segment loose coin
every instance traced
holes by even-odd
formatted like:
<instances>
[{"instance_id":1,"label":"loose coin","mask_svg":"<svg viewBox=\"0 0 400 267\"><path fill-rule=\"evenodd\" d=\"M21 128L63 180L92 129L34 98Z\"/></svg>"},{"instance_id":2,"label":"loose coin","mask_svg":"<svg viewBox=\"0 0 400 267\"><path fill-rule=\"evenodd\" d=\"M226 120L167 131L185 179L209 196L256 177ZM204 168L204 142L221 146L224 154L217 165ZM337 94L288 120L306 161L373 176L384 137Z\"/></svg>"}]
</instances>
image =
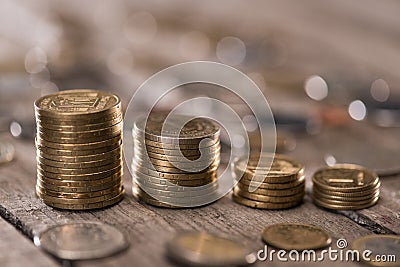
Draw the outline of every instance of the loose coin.
<instances>
[{"instance_id":1,"label":"loose coin","mask_svg":"<svg viewBox=\"0 0 400 267\"><path fill-rule=\"evenodd\" d=\"M229 239L202 232L187 232L179 234L167 243L167 255L173 260L188 266L242 266L252 264L257 260L257 256L242 244Z\"/></svg>"},{"instance_id":2,"label":"loose coin","mask_svg":"<svg viewBox=\"0 0 400 267\"><path fill-rule=\"evenodd\" d=\"M282 224L276 224L269 226L263 231L262 236L262 240L266 243L280 249L291 250L297 250L299 251L304 250L319 249L327 246L331 244L332 240L330 236L327 232L320 228L312 225L304 224L284 223Z\"/></svg>"},{"instance_id":3,"label":"loose coin","mask_svg":"<svg viewBox=\"0 0 400 267\"><path fill-rule=\"evenodd\" d=\"M14 146L10 143L2 142L0 142L0 164L8 163L9 162L13 160L15 155L15 150Z\"/></svg>"},{"instance_id":4,"label":"loose coin","mask_svg":"<svg viewBox=\"0 0 400 267\"><path fill-rule=\"evenodd\" d=\"M113 255L127 248L129 244L124 234L117 229L109 225L95 222L85 222L83 223L73 223L55 226L46 230L39 235L34 237L35 244L54 256L61 259L68 260L82 260L102 258Z\"/></svg>"}]
</instances>

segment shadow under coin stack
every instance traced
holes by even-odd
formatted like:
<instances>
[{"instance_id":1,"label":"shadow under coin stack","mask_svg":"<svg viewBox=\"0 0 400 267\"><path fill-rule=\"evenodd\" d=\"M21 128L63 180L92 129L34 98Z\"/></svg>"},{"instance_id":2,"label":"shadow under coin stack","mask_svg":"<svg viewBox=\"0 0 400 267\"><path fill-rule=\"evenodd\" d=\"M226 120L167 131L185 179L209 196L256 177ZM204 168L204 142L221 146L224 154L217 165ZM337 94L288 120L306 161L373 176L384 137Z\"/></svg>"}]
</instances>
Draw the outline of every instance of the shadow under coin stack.
<instances>
[{"instance_id":1,"label":"shadow under coin stack","mask_svg":"<svg viewBox=\"0 0 400 267\"><path fill-rule=\"evenodd\" d=\"M267 209L287 209L298 205L302 203L305 192L305 186L304 169L302 165L287 157L276 154L275 156L268 154L255 155L251 154L247 162L247 157L239 158L232 163L232 170L235 178L238 182L234 188L232 197L234 201L240 204L254 208ZM253 178L260 183L259 187L252 192L251 182ZM270 169L268 164L272 162Z\"/></svg>"},{"instance_id":2,"label":"shadow under coin stack","mask_svg":"<svg viewBox=\"0 0 400 267\"><path fill-rule=\"evenodd\" d=\"M380 184L379 177L374 173L360 166L349 164L339 164L334 166L321 169L314 174L312 179L313 183L313 200L315 204L321 207L334 210L356 210L369 207L375 204L379 200Z\"/></svg>"},{"instance_id":3,"label":"shadow under coin stack","mask_svg":"<svg viewBox=\"0 0 400 267\"><path fill-rule=\"evenodd\" d=\"M123 198L124 190L122 184L122 116L120 99L116 96L108 93L91 90L68 90L45 96L35 101L35 114L37 126L36 144L37 152L37 176L36 193L45 204L56 208L74 210L83 210L101 208L115 204Z\"/></svg>"},{"instance_id":4,"label":"shadow under coin stack","mask_svg":"<svg viewBox=\"0 0 400 267\"><path fill-rule=\"evenodd\" d=\"M132 164L134 186L133 193L138 199L155 206L173 208L199 206L209 203L215 196L218 190L217 181L217 170L220 160L220 144L219 137L220 133L219 126L207 119L201 118L192 119L182 115L173 115L167 120L165 114L155 114L149 116L146 121L144 117L136 121L133 128L134 146L134 158Z\"/></svg>"}]
</instances>

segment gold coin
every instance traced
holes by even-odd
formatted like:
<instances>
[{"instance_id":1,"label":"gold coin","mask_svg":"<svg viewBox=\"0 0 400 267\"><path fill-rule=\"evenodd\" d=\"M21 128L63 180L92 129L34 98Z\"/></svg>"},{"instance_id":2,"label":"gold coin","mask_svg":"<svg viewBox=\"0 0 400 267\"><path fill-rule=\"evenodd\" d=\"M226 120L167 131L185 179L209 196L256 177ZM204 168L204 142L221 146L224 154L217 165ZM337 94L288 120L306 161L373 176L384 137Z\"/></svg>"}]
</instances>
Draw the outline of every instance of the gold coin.
<instances>
[{"instance_id":1,"label":"gold coin","mask_svg":"<svg viewBox=\"0 0 400 267\"><path fill-rule=\"evenodd\" d=\"M70 199L78 199L91 198L108 195L113 193L117 191L119 192L123 189L123 185L117 185L113 187L105 189L105 190L96 191L83 193L76 193L78 192L70 193L72 192L55 191L49 190L39 185L36 185L36 191L38 191L42 194L53 197L65 198Z\"/></svg>"},{"instance_id":2,"label":"gold coin","mask_svg":"<svg viewBox=\"0 0 400 267\"><path fill-rule=\"evenodd\" d=\"M151 183L157 185L170 185L190 187L195 187L207 185L216 181L216 177L210 177L202 179L194 180L169 179L152 177L153 176L146 175L136 172L133 176L133 180L135 181L139 181L139 183Z\"/></svg>"},{"instance_id":3,"label":"gold coin","mask_svg":"<svg viewBox=\"0 0 400 267\"><path fill-rule=\"evenodd\" d=\"M219 156L214 159L209 159L206 161L202 161L180 162L173 162L162 160L150 158L143 158L137 157L135 160L136 163L143 165L147 165L152 166L154 165L162 167L175 168L187 170L200 171L207 168L219 165L220 160Z\"/></svg>"},{"instance_id":4,"label":"gold coin","mask_svg":"<svg viewBox=\"0 0 400 267\"><path fill-rule=\"evenodd\" d=\"M210 197L215 196L216 191L219 187L208 187L204 189L202 189L186 191L177 192L177 191L162 190L137 184L136 184L138 188L139 188L143 191L154 196L159 196L171 198L182 198L203 197Z\"/></svg>"},{"instance_id":5,"label":"gold coin","mask_svg":"<svg viewBox=\"0 0 400 267\"><path fill-rule=\"evenodd\" d=\"M117 144L122 144L122 135L120 134L110 139L97 142L86 143L74 144L65 144L52 142L44 140L38 136L36 138L36 145L38 146L42 146L55 149L65 150L76 151L87 150L91 150L100 148L113 146Z\"/></svg>"},{"instance_id":6,"label":"gold coin","mask_svg":"<svg viewBox=\"0 0 400 267\"><path fill-rule=\"evenodd\" d=\"M89 173L90 174L63 174L48 172L45 171L40 168L37 168L37 173L52 179L60 180L64 180L85 181L91 181L103 179L113 175L117 175L118 173L122 173L122 165L107 170L106 171Z\"/></svg>"},{"instance_id":7,"label":"gold coin","mask_svg":"<svg viewBox=\"0 0 400 267\"><path fill-rule=\"evenodd\" d=\"M174 162L191 161L204 162L206 161L211 162L216 159L220 157L220 154L218 153L207 155L203 155L187 156L181 155L183 156L175 156L160 154L149 152L147 152L135 150L134 154L136 158L146 159L147 157L150 159L155 159L165 161Z\"/></svg>"},{"instance_id":8,"label":"gold coin","mask_svg":"<svg viewBox=\"0 0 400 267\"><path fill-rule=\"evenodd\" d=\"M374 197L379 196L379 190L378 190L373 193L368 194L364 196L351 197L347 196L345 197L341 196L337 196L329 194L326 194L319 191L314 188L313 189L313 197L319 198L320 197L324 198L322 199L327 199L345 201L361 201L373 198Z\"/></svg>"},{"instance_id":9,"label":"gold coin","mask_svg":"<svg viewBox=\"0 0 400 267\"><path fill-rule=\"evenodd\" d=\"M375 205L379 198L375 198L370 201L371 202L363 205L345 205L331 204L321 201L317 199L313 198L314 203L318 206L328 209L335 210L358 210L370 207L374 205Z\"/></svg>"},{"instance_id":10,"label":"gold coin","mask_svg":"<svg viewBox=\"0 0 400 267\"><path fill-rule=\"evenodd\" d=\"M233 168L243 173L249 174L249 176L261 176L268 177L271 179L277 177L277 178L284 177L291 177L304 174L304 167L299 163L289 158L289 157L277 154L270 154L264 153L260 155L251 154L248 159L244 156L237 159L233 162Z\"/></svg>"},{"instance_id":11,"label":"gold coin","mask_svg":"<svg viewBox=\"0 0 400 267\"><path fill-rule=\"evenodd\" d=\"M166 204L168 203L161 202L153 198L149 198L138 193L137 189L134 185L132 188L133 197L134 196L138 201L142 201L150 205L163 208L170 208L179 209L183 207L181 207L172 205Z\"/></svg>"},{"instance_id":12,"label":"gold coin","mask_svg":"<svg viewBox=\"0 0 400 267\"><path fill-rule=\"evenodd\" d=\"M283 189L287 189L295 187L300 185L301 184L305 184L305 176L302 176L297 179L293 181L285 183L270 183L264 182L259 185L258 188L261 189L269 190L269 189L273 190L278 189L278 190ZM244 186L249 187L251 183L251 181L246 179L240 179L238 182L238 184L240 184Z\"/></svg>"},{"instance_id":13,"label":"gold coin","mask_svg":"<svg viewBox=\"0 0 400 267\"><path fill-rule=\"evenodd\" d=\"M363 236L356 239L351 243L351 249L359 251L361 254L368 250L371 251L371 255L367 258L363 257L360 257L362 261L372 266L394 266L392 267L399 266L400 252L400 237L397 235L366 235L368 236ZM383 260L382 255L385 255L385 260Z\"/></svg>"},{"instance_id":14,"label":"gold coin","mask_svg":"<svg viewBox=\"0 0 400 267\"><path fill-rule=\"evenodd\" d=\"M109 164L95 167L79 168L70 168L58 167L54 167L38 162L37 163L38 168L39 168L47 173L48 172L63 174L77 175L82 174L89 174L107 171L108 170L113 169L118 166L122 166L122 159L118 159L120 160L116 160Z\"/></svg>"},{"instance_id":15,"label":"gold coin","mask_svg":"<svg viewBox=\"0 0 400 267\"><path fill-rule=\"evenodd\" d=\"M38 178L36 184L45 189L58 192L69 193L84 193L95 192L108 189L117 186L122 186L122 181L117 179L104 183L96 185L85 187L80 186L76 187L68 186L62 186L51 184L44 182L43 182L41 178Z\"/></svg>"},{"instance_id":16,"label":"gold coin","mask_svg":"<svg viewBox=\"0 0 400 267\"><path fill-rule=\"evenodd\" d=\"M269 209L273 210L278 209L286 209L291 208L297 206L302 203L302 199L295 202L281 203L273 203L257 201L248 199L237 195L233 193L232 195L232 199L236 202L242 205L253 208L264 209Z\"/></svg>"},{"instance_id":17,"label":"gold coin","mask_svg":"<svg viewBox=\"0 0 400 267\"><path fill-rule=\"evenodd\" d=\"M166 120L168 114L151 114L147 117L143 116L136 121L134 125L134 131L143 134L149 140L165 143L173 142L177 140L189 143L192 142L198 143L197 142L206 138L215 140L219 139L220 127L211 120L203 118L192 118L188 116L180 115L172 115Z\"/></svg>"},{"instance_id":18,"label":"gold coin","mask_svg":"<svg viewBox=\"0 0 400 267\"><path fill-rule=\"evenodd\" d=\"M102 117L96 117L89 116L76 119L72 119L64 117L54 118L42 116L39 114L35 113L36 121L37 125L44 126L42 127L46 128L50 125L54 125L56 127L62 126L62 127L66 126L73 127L91 125L103 123L103 122L115 120L121 117L122 113L122 111L121 110L117 110Z\"/></svg>"},{"instance_id":19,"label":"gold coin","mask_svg":"<svg viewBox=\"0 0 400 267\"><path fill-rule=\"evenodd\" d=\"M87 204L99 202L108 200L113 198L117 196L121 193L121 190L118 190L107 195L104 195L96 197L89 198L75 199L66 198L56 197L49 196L40 191L35 190L38 197L42 199L52 203L67 204Z\"/></svg>"},{"instance_id":20,"label":"gold coin","mask_svg":"<svg viewBox=\"0 0 400 267\"><path fill-rule=\"evenodd\" d=\"M333 196L342 197L346 198L346 197L350 198L357 197L361 197L368 196L377 192L380 188L380 182L379 182L376 184L377 185L366 190L351 192L341 192L329 190L327 190L318 186L315 183L313 186L313 190L315 190L326 195Z\"/></svg>"},{"instance_id":21,"label":"gold coin","mask_svg":"<svg viewBox=\"0 0 400 267\"><path fill-rule=\"evenodd\" d=\"M40 157L45 158L49 160L60 162L71 163L88 162L92 161L96 161L109 158L116 158L121 157L122 153L122 149L119 147L115 148L117 149L112 150L102 153L92 155L82 156L61 156L49 154L45 153L38 149L36 154Z\"/></svg>"},{"instance_id":22,"label":"gold coin","mask_svg":"<svg viewBox=\"0 0 400 267\"><path fill-rule=\"evenodd\" d=\"M105 141L111 139L115 137L121 137L122 135L122 130L118 130L114 132L112 132L109 134L103 134L98 136L86 137L81 137L67 138L56 136L51 134L38 132L36 136L41 139L50 142L65 144L82 144L94 142L98 142Z\"/></svg>"},{"instance_id":23,"label":"gold coin","mask_svg":"<svg viewBox=\"0 0 400 267\"><path fill-rule=\"evenodd\" d=\"M41 136L45 137L49 136L56 139L58 138L63 139L70 139L72 138L81 139L97 137L108 136L115 134L115 132L122 131L122 122L120 123L103 129L99 129L88 131L59 131L46 129L39 126L37 128L37 134L41 135Z\"/></svg>"},{"instance_id":24,"label":"gold coin","mask_svg":"<svg viewBox=\"0 0 400 267\"><path fill-rule=\"evenodd\" d=\"M327 232L320 228L309 224L281 223L283 224L276 224L266 227L262 234L262 240L266 243L274 247L279 249L290 250L295 250L300 251L305 250L318 249L326 247L330 245L332 241L331 236Z\"/></svg>"},{"instance_id":25,"label":"gold coin","mask_svg":"<svg viewBox=\"0 0 400 267\"><path fill-rule=\"evenodd\" d=\"M50 201L46 199L42 199L42 200L45 204L53 207L54 208L69 210L87 210L104 208L116 204L122 200L124 196L124 189L120 194L115 197L109 199L104 201L94 203L82 204L69 204L57 203Z\"/></svg>"},{"instance_id":26,"label":"gold coin","mask_svg":"<svg viewBox=\"0 0 400 267\"><path fill-rule=\"evenodd\" d=\"M40 115L52 118L61 118L59 117L74 119L89 117L97 118L102 117L110 113L121 109L121 102L119 98L112 94L94 90L80 89L70 90L57 92L57 93L44 96L35 101L35 112Z\"/></svg>"},{"instance_id":27,"label":"gold coin","mask_svg":"<svg viewBox=\"0 0 400 267\"><path fill-rule=\"evenodd\" d=\"M193 171L189 171L183 170L179 168L173 167L166 167L160 166L153 164L149 164L142 162L134 162L133 161L132 166L137 166L147 168L156 171L165 173L176 174L185 174L204 173L209 172L216 171L219 165L219 162L215 162L215 164L210 165L210 166L199 171L195 169Z\"/></svg>"},{"instance_id":28,"label":"gold coin","mask_svg":"<svg viewBox=\"0 0 400 267\"><path fill-rule=\"evenodd\" d=\"M180 180L188 180L205 179L216 176L216 171L212 171L195 173L186 173L182 174L182 173L178 174L161 172L156 170L152 170L147 168L133 163L132 165L132 169L135 173L135 171L139 171L141 173L148 175L152 177L164 179L175 180L173 179Z\"/></svg>"},{"instance_id":29,"label":"gold coin","mask_svg":"<svg viewBox=\"0 0 400 267\"><path fill-rule=\"evenodd\" d=\"M305 183L299 185L295 187L286 189L267 189L257 188L254 192L250 192L249 190L249 186L244 185L240 183L239 182L236 186L240 191L257 194L260 195L278 197L283 196L290 196L295 195L299 193L303 193L304 195L305 189Z\"/></svg>"},{"instance_id":30,"label":"gold coin","mask_svg":"<svg viewBox=\"0 0 400 267\"><path fill-rule=\"evenodd\" d=\"M155 183L150 180L140 178L136 177L133 177L133 181L137 186L142 187L156 189L165 191L176 192L198 191L200 190L211 189L216 190L218 187L218 182L215 180L208 183L199 187L194 187L178 186L174 184L160 184L159 181Z\"/></svg>"},{"instance_id":31,"label":"gold coin","mask_svg":"<svg viewBox=\"0 0 400 267\"><path fill-rule=\"evenodd\" d=\"M15 150L14 146L10 143L2 142L0 142L0 165L3 164L10 162L14 159L15 154Z\"/></svg>"},{"instance_id":32,"label":"gold coin","mask_svg":"<svg viewBox=\"0 0 400 267\"><path fill-rule=\"evenodd\" d=\"M196 156L200 157L202 154L207 155L215 155L220 153L220 144L218 143L218 144L213 146L201 148L191 149L166 149L136 144L134 147L135 154L138 153L142 154L151 153L162 155L177 156L183 155L188 157L192 156Z\"/></svg>"},{"instance_id":33,"label":"gold coin","mask_svg":"<svg viewBox=\"0 0 400 267\"><path fill-rule=\"evenodd\" d=\"M326 167L319 170L313 175L312 180L314 184L321 188L328 190L340 192L357 192L370 189L375 187L379 183L379 179L377 175L360 166L355 165L351 164L341 164L331 167Z\"/></svg>"},{"instance_id":34,"label":"gold coin","mask_svg":"<svg viewBox=\"0 0 400 267\"><path fill-rule=\"evenodd\" d=\"M36 144L36 146L37 150L50 156L65 157L76 157L93 156L105 153L112 151L116 149L121 149L121 145L122 141L121 139L120 141L112 145L98 148L96 149L90 150L73 150L59 149L51 148L43 146Z\"/></svg>"},{"instance_id":35,"label":"gold coin","mask_svg":"<svg viewBox=\"0 0 400 267\"><path fill-rule=\"evenodd\" d=\"M51 124L45 123L43 122L38 119L36 120L38 129L42 131L50 130L54 131L69 132L79 132L90 131L106 129L118 124L122 123L122 114L120 114L117 118L110 120L103 120L102 122L93 124L77 125L60 125L49 123Z\"/></svg>"},{"instance_id":36,"label":"gold coin","mask_svg":"<svg viewBox=\"0 0 400 267\"><path fill-rule=\"evenodd\" d=\"M139 146L144 147L144 146L148 147L152 147L164 149L175 150L181 150L185 149L190 150L197 150L203 148L211 148L216 146L219 145L219 140L214 142L205 142L203 145L203 142L199 144L177 144L161 143L154 141L147 140L143 141L142 141L137 138L135 139L134 140L134 146Z\"/></svg>"},{"instance_id":37,"label":"gold coin","mask_svg":"<svg viewBox=\"0 0 400 267\"><path fill-rule=\"evenodd\" d=\"M100 160L95 161L81 162L73 162L75 163L56 161L51 160L38 156L37 157L37 161L44 165L45 165L50 168L53 167L57 168L76 169L83 169L101 167L103 166L112 164L116 162L121 162L122 160L121 154L112 157L104 158Z\"/></svg>"},{"instance_id":38,"label":"gold coin","mask_svg":"<svg viewBox=\"0 0 400 267\"><path fill-rule=\"evenodd\" d=\"M121 180L121 175L122 173L120 172L104 178L96 180L85 181L73 180L61 180L53 179L39 173L37 175L37 179L42 181L45 184L60 186L82 187L89 187L94 186L108 182L112 181Z\"/></svg>"},{"instance_id":39,"label":"gold coin","mask_svg":"<svg viewBox=\"0 0 400 267\"><path fill-rule=\"evenodd\" d=\"M233 191L235 195L236 195L252 200L269 203L279 203L296 202L302 200L305 194L305 192L301 192L294 195L288 196L270 196L253 193L250 193L245 191L241 191L239 188L235 187Z\"/></svg>"},{"instance_id":40,"label":"gold coin","mask_svg":"<svg viewBox=\"0 0 400 267\"><path fill-rule=\"evenodd\" d=\"M257 181L261 183L276 184L281 184L292 183L297 181L303 176L298 175L288 176L281 176L283 177L277 176L263 176L253 175L246 173L244 173L241 177L239 175L239 173L234 173L234 178L237 180L249 183L252 181ZM240 177L239 180L237 177Z\"/></svg>"},{"instance_id":41,"label":"gold coin","mask_svg":"<svg viewBox=\"0 0 400 267\"><path fill-rule=\"evenodd\" d=\"M336 200L328 198L323 197L320 195L314 194L313 197L313 199L317 199L318 201L323 202L329 205L331 204L334 205L338 205L349 206L347 205L353 206L360 205L360 206L371 203L371 201L372 201L379 198L379 194L372 196L368 199L364 200L354 200L350 199Z\"/></svg>"},{"instance_id":42,"label":"gold coin","mask_svg":"<svg viewBox=\"0 0 400 267\"><path fill-rule=\"evenodd\" d=\"M179 148L189 147L189 149L192 149L192 147L208 147L214 145L220 141L219 136L211 137L213 138L193 139L167 139L163 141L151 139L146 135L141 134L143 133L133 131L132 134L134 139L139 142L143 144L146 144L151 146L162 147L165 145L166 148L171 147L181 147Z\"/></svg>"}]
</instances>

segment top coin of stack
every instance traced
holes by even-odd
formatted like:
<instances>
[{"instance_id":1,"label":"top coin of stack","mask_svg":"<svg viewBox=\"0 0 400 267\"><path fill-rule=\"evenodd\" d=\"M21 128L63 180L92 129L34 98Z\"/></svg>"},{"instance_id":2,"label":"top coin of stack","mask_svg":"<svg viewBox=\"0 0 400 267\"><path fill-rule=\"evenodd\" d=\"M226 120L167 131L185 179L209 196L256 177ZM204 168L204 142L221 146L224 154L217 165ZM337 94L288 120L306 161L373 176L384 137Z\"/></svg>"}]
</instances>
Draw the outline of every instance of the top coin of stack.
<instances>
[{"instance_id":1,"label":"top coin of stack","mask_svg":"<svg viewBox=\"0 0 400 267\"><path fill-rule=\"evenodd\" d=\"M135 196L149 204L164 207L186 207L203 205L217 193L217 170L220 159L219 127L208 119L198 118L193 119L182 115L174 115L167 119L166 114L151 114L148 118L142 117L135 122L133 130L134 142L134 157L132 165L134 185L133 190Z\"/></svg>"},{"instance_id":2,"label":"top coin of stack","mask_svg":"<svg viewBox=\"0 0 400 267\"><path fill-rule=\"evenodd\" d=\"M238 182L233 191L233 200L238 203L249 207L265 209L284 209L293 207L299 205L303 200L305 192L305 186L304 169L302 165L291 159L282 155L275 155L263 153L262 155L251 154L247 162L247 157L241 157L235 160L232 165L233 175ZM252 191L251 181L260 182L259 187ZM258 182L253 185L258 185Z\"/></svg>"},{"instance_id":3,"label":"top coin of stack","mask_svg":"<svg viewBox=\"0 0 400 267\"><path fill-rule=\"evenodd\" d=\"M45 96L35 101L35 112L37 127L36 143L37 151L37 176L36 193L46 204L56 208L78 210L101 208L116 203L123 198L122 175L122 116L120 99L116 96L108 93L91 90L68 90Z\"/></svg>"},{"instance_id":4,"label":"top coin of stack","mask_svg":"<svg viewBox=\"0 0 400 267\"><path fill-rule=\"evenodd\" d=\"M319 170L314 174L312 179L313 183L313 200L316 205L329 209L338 210L356 210L366 208L372 206L378 201L380 184L379 177L374 173L360 166L349 164L339 164L331 167L326 167Z\"/></svg>"}]
</instances>

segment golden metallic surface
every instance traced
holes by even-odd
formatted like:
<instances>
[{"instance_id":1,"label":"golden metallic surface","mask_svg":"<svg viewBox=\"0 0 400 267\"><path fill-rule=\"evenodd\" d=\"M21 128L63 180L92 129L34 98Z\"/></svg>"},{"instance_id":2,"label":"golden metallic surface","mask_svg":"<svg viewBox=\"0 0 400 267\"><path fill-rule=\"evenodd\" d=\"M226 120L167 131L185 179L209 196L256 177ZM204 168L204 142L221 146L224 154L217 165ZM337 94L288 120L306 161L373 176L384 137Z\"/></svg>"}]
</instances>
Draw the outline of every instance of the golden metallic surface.
<instances>
[{"instance_id":1,"label":"golden metallic surface","mask_svg":"<svg viewBox=\"0 0 400 267\"><path fill-rule=\"evenodd\" d=\"M154 177L161 179L180 180L200 180L210 178L215 178L216 176L216 172L214 171L205 172L193 173L177 173L179 174L171 173L166 173L154 170L149 169L145 167L139 166L141 165L132 164L132 169L134 173L138 172L149 176Z\"/></svg>"},{"instance_id":2,"label":"golden metallic surface","mask_svg":"<svg viewBox=\"0 0 400 267\"><path fill-rule=\"evenodd\" d=\"M324 230L318 227L312 225L304 224L300 224L285 223L281 224L276 224L266 227L262 234L262 240L266 243L275 247L279 249L292 250L299 250L297 251L305 250L318 249L326 247L330 245L332 241L331 236Z\"/></svg>"},{"instance_id":3,"label":"golden metallic surface","mask_svg":"<svg viewBox=\"0 0 400 267\"><path fill-rule=\"evenodd\" d=\"M211 172L216 171L219 165L219 161L215 161L217 162L214 162L209 166L200 170L200 171L196 169L190 170L189 171L175 167L169 167L159 166L154 164L142 162L132 162L132 166L135 166L147 168L158 172L174 174L188 174L203 173L207 173Z\"/></svg>"},{"instance_id":4,"label":"golden metallic surface","mask_svg":"<svg viewBox=\"0 0 400 267\"><path fill-rule=\"evenodd\" d=\"M200 186L207 185L216 181L217 180L216 175L214 176L208 177L201 179L195 179L197 180L191 179L184 179L186 180L180 179L173 179L159 178L146 175L137 172L133 174L133 180L134 182L139 181L142 183L152 183L156 185L166 185L170 184L189 187L196 187Z\"/></svg>"},{"instance_id":5,"label":"golden metallic surface","mask_svg":"<svg viewBox=\"0 0 400 267\"><path fill-rule=\"evenodd\" d=\"M305 194L305 192L301 192L294 195L286 196L273 196L263 195L255 193L251 193L241 190L240 189L236 187L233 191L237 196L239 196L252 200L268 203L279 203L296 202L302 200Z\"/></svg>"},{"instance_id":6,"label":"golden metallic surface","mask_svg":"<svg viewBox=\"0 0 400 267\"><path fill-rule=\"evenodd\" d=\"M313 202L318 206L328 209L335 210L358 210L370 207L376 204L379 199L380 198L374 198L369 201L371 202L361 205L353 205L349 203L346 203L346 205L332 204L327 203L323 201L321 201L317 198L313 198Z\"/></svg>"},{"instance_id":7,"label":"golden metallic surface","mask_svg":"<svg viewBox=\"0 0 400 267\"><path fill-rule=\"evenodd\" d=\"M293 181L288 182L284 183L270 183L264 182L260 184L258 188L261 189L273 189L271 190L278 189L288 189L296 187L302 184L305 184L305 176L301 176L301 177ZM250 180L244 179L240 179L238 183L239 184L243 186L248 188L250 185Z\"/></svg>"},{"instance_id":8,"label":"golden metallic surface","mask_svg":"<svg viewBox=\"0 0 400 267\"><path fill-rule=\"evenodd\" d=\"M37 167L46 172L56 173L61 174L68 174L72 175L89 174L106 171L122 165L122 159L118 159L109 164L96 167L78 168L71 168L55 167L43 164L44 163L39 162L37 163Z\"/></svg>"},{"instance_id":9,"label":"golden metallic surface","mask_svg":"<svg viewBox=\"0 0 400 267\"><path fill-rule=\"evenodd\" d=\"M45 184L60 186L64 186L69 187L67 186L76 187L89 187L98 185L113 181L121 181L121 178L122 172L120 172L115 174L108 177L96 180L83 181L75 180L65 180L67 179L59 180L50 178L40 174L39 172L37 175L37 180L41 181Z\"/></svg>"},{"instance_id":10,"label":"golden metallic surface","mask_svg":"<svg viewBox=\"0 0 400 267\"><path fill-rule=\"evenodd\" d=\"M147 140L141 140L140 138L136 138L134 141L134 145L137 146L142 146L153 147L162 149L173 150L197 150L202 148L206 148L211 149L216 146L219 145L219 141L208 141L202 142L198 144L182 144L178 143L174 144L168 143L163 143L155 141Z\"/></svg>"},{"instance_id":11,"label":"golden metallic surface","mask_svg":"<svg viewBox=\"0 0 400 267\"><path fill-rule=\"evenodd\" d=\"M38 149L37 152L37 156L41 158L43 158L54 161L66 163L77 163L94 161L98 161L103 159L112 158L118 158L122 156L122 151L121 147L118 147L112 150L109 150L103 153L87 155L85 156L67 156L63 155L63 156L49 154Z\"/></svg>"},{"instance_id":12,"label":"golden metallic surface","mask_svg":"<svg viewBox=\"0 0 400 267\"><path fill-rule=\"evenodd\" d=\"M118 180L112 180L101 184L95 185L91 185L86 187L82 186L76 186L78 187L66 185L62 186L58 185L50 184L45 181L43 183L42 179L37 179L37 180L36 184L41 187L51 191L69 193L87 193L100 191L115 187L116 186L122 186L122 181L117 179Z\"/></svg>"},{"instance_id":13,"label":"golden metallic surface","mask_svg":"<svg viewBox=\"0 0 400 267\"><path fill-rule=\"evenodd\" d=\"M166 161L173 162L181 162L185 160L188 161L207 162L211 162L216 159L219 158L219 153L215 153L205 154L201 155L203 156L202 160L199 160L201 156L200 155L184 156L186 155L179 156L160 154L147 151L147 154L145 151L137 150L135 148L134 154L138 157L142 159L144 159L148 158L151 160L155 159L156 160Z\"/></svg>"},{"instance_id":14,"label":"golden metallic surface","mask_svg":"<svg viewBox=\"0 0 400 267\"><path fill-rule=\"evenodd\" d=\"M118 175L122 175L122 165L121 165L114 168L106 170L107 171L98 172L86 174L62 174L47 172L41 169L42 168L37 168L37 174L43 176L45 176L52 179L61 180L85 181L93 181L98 180L109 177L110 176Z\"/></svg>"},{"instance_id":15,"label":"golden metallic surface","mask_svg":"<svg viewBox=\"0 0 400 267\"><path fill-rule=\"evenodd\" d=\"M48 137L54 138L54 139L58 138L65 139L72 139L70 138L80 139L91 138L96 137L109 136L109 139L113 137L113 134L114 136L116 132L121 132L122 130L122 123L119 123L103 129L98 129L86 131L65 131L67 130L60 131L52 130L40 127L41 126L37 127L37 132L44 140Z\"/></svg>"},{"instance_id":16,"label":"golden metallic surface","mask_svg":"<svg viewBox=\"0 0 400 267\"><path fill-rule=\"evenodd\" d=\"M81 192L72 192L54 191L44 188L37 184L36 187L36 191L49 196L54 197L64 198L71 199L81 199L98 197L102 196L106 196L110 194L114 193L118 191L119 193L123 188L123 186L119 184L113 187L103 190L88 192L83 193Z\"/></svg>"},{"instance_id":17,"label":"golden metallic surface","mask_svg":"<svg viewBox=\"0 0 400 267\"><path fill-rule=\"evenodd\" d=\"M374 194L377 192L379 192L380 186L381 183L379 182L376 186L371 188L367 190L358 191L354 192L341 192L329 190L319 187L315 185L313 187L313 191L317 191L320 193L325 194L331 196L335 196L343 198L353 198L369 196L369 195Z\"/></svg>"},{"instance_id":18,"label":"golden metallic surface","mask_svg":"<svg viewBox=\"0 0 400 267\"><path fill-rule=\"evenodd\" d=\"M258 195L269 196L278 197L283 196L281 197L288 196L292 196L297 194L302 193L304 194L305 190L305 185L304 183L297 186L286 189L267 189L257 188L255 191L251 192L249 190L249 186L238 183L235 187L242 192L247 193L253 193Z\"/></svg>"},{"instance_id":19,"label":"golden metallic surface","mask_svg":"<svg viewBox=\"0 0 400 267\"><path fill-rule=\"evenodd\" d=\"M112 126L117 125L121 123L123 119L122 114L117 117L117 118L109 120L104 119L99 123L90 124L88 123L84 125L61 125L50 123L46 123L38 119L36 120L38 128L41 131L51 130L55 131L64 132L75 132L75 131L79 132L90 131L106 129Z\"/></svg>"},{"instance_id":20,"label":"golden metallic surface","mask_svg":"<svg viewBox=\"0 0 400 267\"><path fill-rule=\"evenodd\" d=\"M325 199L326 200L334 200L346 202L356 202L360 201L369 200L375 197L378 197L381 191L377 190L373 193L369 193L363 196L351 197L347 196L345 197L341 196L337 196L329 193L330 192L325 192L323 193L315 189L312 190L313 197L318 198L321 200Z\"/></svg>"},{"instance_id":21,"label":"golden metallic surface","mask_svg":"<svg viewBox=\"0 0 400 267\"><path fill-rule=\"evenodd\" d=\"M121 144L122 146L122 139L119 140L119 141L111 145L93 149L77 150L62 149L52 148L47 147L36 144L37 151L51 155L63 157L65 156L68 157L91 156L97 155L111 151L117 149L122 149Z\"/></svg>"},{"instance_id":22,"label":"golden metallic surface","mask_svg":"<svg viewBox=\"0 0 400 267\"><path fill-rule=\"evenodd\" d=\"M113 112L105 115L94 118L89 116L89 117L74 118L70 118L58 117L60 118L46 117L41 115L37 113L35 113L36 123L40 125L44 125L47 126L51 124L57 127L64 126L74 127L99 124L108 121L117 120L115 119L121 118L122 110L119 108ZM43 127L46 128L48 127Z\"/></svg>"},{"instance_id":23,"label":"golden metallic surface","mask_svg":"<svg viewBox=\"0 0 400 267\"><path fill-rule=\"evenodd\" d=\"M69 144L53 142L48 141L44 140L38 136L36 136L36 142L37 146L42 146L55 149L66 150L76 151L87 150L91 150L105 147L109 147L113 146L117 144L122 144L122 135L120 134L116 136L109 139L104 140L96 142L85 143L73 144Z\"/></svg>"},{"instance_id":24,"label":"golden metallic surface","mask_svg":"<svg viewBox=\"0 0 400 267\"><path fill-rule=\"evenodd\" d=\"M232 199L239 204L253 208L262 209L269 209L273 210L278 209L286 209L291 208L297 206L302 203L302 198L297 201L290 202L284 203L273 203L258 201L248 199L240 196L234 193L232 195Z\"/></svg>"}]
</instances>

